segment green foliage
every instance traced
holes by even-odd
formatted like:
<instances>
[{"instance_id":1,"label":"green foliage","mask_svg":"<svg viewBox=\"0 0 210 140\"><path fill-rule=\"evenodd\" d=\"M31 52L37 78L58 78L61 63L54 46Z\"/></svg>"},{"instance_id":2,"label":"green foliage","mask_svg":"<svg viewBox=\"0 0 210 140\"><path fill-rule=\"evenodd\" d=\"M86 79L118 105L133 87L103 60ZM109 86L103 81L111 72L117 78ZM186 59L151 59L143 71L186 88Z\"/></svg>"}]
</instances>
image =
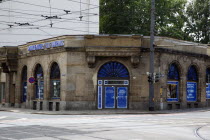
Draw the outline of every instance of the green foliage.
<instances>
[{"instance_id":1,"label":"green foliage","mask_svg":"<svg viewBox=\"0 0 210 140\"><path fill-rule=\"evenodd\" d=\"M118 33L125 34L131 32L131 29L128 27L131 26L131 22L132 18L131 14L133 9L132 6L132 0L113 0L115 1L107 0L101 0L100 3L100 32L103 33L114 34Z\"/></svg>"},{"instance_id":2,"label":"green foliage","mask_svg":"<svg viewBox=\"0 0 210 140\"><path fill-rule=\"evenodd\" d=\"M187 22L185 31L191 36L193 37L194 41L204 43L210 43L210 35L209 37L210 31L210 1L208 0L195 0L191 2L187 8L187 11L186 11L188 19Z\"/></svg>"},{"instance_id":3,"label":"green foliage","mask_svg":"<svg viewBox=\"0 0 210 140\"><path fill-rule=\"evenodd\" d=\"M115 1L107 0L100 0L100 33L113 34L137 34L150 35L150 16L151 0L113 0ZM155 30L156 28L155 34L159 36L164 36L173 37L178 39L189 40L193 40L195 36L190 36L190 32L191 33L195 31L191 29L193 27L189 21L186 28L186 24L188 20L186 13L186 6L187 0L156 0L156 25ZM202 9L202 5L207 2L201 2L200 7L197 9ZM190 9L193 9L188 7L188 14L191 14ZM196 0L199 1L210 1L208 0ZM203 26L208 24L204 23ZM204 13L210 13L205 11ZM200 10L196 11L197 12Z\"/></svg>"}]
</instances>

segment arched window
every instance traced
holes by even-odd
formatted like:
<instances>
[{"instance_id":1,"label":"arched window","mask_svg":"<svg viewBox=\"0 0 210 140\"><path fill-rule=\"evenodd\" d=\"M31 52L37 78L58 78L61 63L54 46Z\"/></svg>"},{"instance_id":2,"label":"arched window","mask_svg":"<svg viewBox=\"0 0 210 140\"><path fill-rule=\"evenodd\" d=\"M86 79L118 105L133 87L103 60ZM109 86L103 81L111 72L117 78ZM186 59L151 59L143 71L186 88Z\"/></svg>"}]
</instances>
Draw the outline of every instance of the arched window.
<instances>
[{"instance_id":1,"label":"arched window","mask_svg":"<svg viewBox=\"0 0 210 140\"><path fill-rule=\"evenodd\" d=\"M22 99L22 102L26 102L27 96L27 66L24 66L22 70L22 74L20 75L22 76L21 79L21 86L22 96L20 97L22 97L21 101Z\"/></svg>"},{"instance_id":2,"label":"arched window","mask_svg":"<svg viewBox=\"0 0 210 140\"><path fill-rule=\"evenodd\" d=\"M210 83L210 68L207 68L206 71L206 83Z\"/></svg>"},{"instance_id":3,"label":"arched window","mask_svg":"<svg viewBox=\"0 0 210 140\"><path fill-rule=\"evenodd\" d=\"M179 80L180 76L179 78L179 71L177 65L174 63L170 65L168 73L168 79Z\"/></svg>"},{"instance_id":4,"label":"arched window","mask_svg":"<svg viewBox=\"0 0 210 140\"><path fill-rule=\"evenodd\" d=\"M123 77L121 78L129 77L129 73L126 67L120 63L118 62L111 62L104 64L100 69L98 73L98 77L102 78L103 77L118 77L116 78Z\"/></svg>"},{"instance_id":5,"label":"arched window","mask_svg":"<svg viewBox=\"0 0 210 140\"><path fill-rule=\"evenodd\" d=\"M60 98L60 69L57 63L53 63L51 67L50 74L50 81L51 89L50 87L51 94L51 98L55 99L56 98Z\"/></svg>"},{"instance_id":6,"label":"arched window","mask_svg":"<svg viewBox=\"0 0 210 140\"><path fill-rule=\"evenodd\" d=\"M187 101L197 101L197 86L198 76L196 68L193 64L192 66L189 67L187 75Z\"/></svg>"},{"instance_id":7,"label":"arched window","mask_svg":"<svg viewBox=\"0 0 210 140\"><path fill-rule=\"evenodd\" d=\"M188 71L187 80L190 81L198 81L197 71L195 66L191 66Z\"/></svg>"},{"instance_id":8,"label":"arched window","mask_svg":"<svg viewBox=\"0 0 210 140\"><path fill-rule=\"evenodd\" d=\"M43 99L44 93L44 76L42 66L39 64L37 64L35 69L34 76L36 80L35 89L35 95L37 96L34 96L38 99Z\"/></svg>"},{"instance_id":9,"label":"arched window","mask_svg":"<svg viewBox=\"0 0 210 140\"><path fill-rule=\"evenodd\" d=\"M206 71L206 99L210 99L210 68L207 68Z\"/></svg>"},{"instance_id":10,"label":"arched window","mask_svg":"<svg viewBox=\"0 0 210 140\"><path fill-rule=\"evenodd\" d=\"M177 65L174 63L172 63L169 67L168 73L167 76L168 76L167 79L168 77L167 86L167 101L178 101L179 97L179 78L180 80L179 71Z\"/></svg>"}]
</instances>

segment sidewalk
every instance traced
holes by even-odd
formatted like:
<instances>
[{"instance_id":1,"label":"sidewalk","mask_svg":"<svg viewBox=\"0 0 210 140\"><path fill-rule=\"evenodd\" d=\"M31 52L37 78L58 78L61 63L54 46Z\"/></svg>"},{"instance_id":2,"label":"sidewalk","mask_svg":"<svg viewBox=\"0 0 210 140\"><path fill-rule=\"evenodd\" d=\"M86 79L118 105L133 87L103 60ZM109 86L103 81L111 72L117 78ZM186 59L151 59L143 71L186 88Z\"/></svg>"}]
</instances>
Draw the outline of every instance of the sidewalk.
<instances>
[{"instance_id":1,"label":"sidewalk","mask_svg":"<svg viewBox=\"0 0 210 140\"><path fill-rule=\"evenodd\" d=\"M0 111L5 111L19 113L36 114L53 115L103 115L120 114L167 114L180 113L191 112L198 111L202 112L206 111L210 111L210 107L202 108L193 108L187 109L169 110L161 110L153 111L135 110L75 110L57 111L48 111L36 110L20 108L12 108L0 107Z\"/></svg>"}]
</instances>

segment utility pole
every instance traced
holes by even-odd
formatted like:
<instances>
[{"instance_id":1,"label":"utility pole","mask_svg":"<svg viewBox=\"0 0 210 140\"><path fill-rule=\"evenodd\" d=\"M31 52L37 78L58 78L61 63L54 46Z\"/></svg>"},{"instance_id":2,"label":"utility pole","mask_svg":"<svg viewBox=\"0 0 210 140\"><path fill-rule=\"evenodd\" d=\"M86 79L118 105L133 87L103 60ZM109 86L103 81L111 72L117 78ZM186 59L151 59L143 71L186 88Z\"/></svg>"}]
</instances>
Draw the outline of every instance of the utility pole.
<instances>
[{"instance_id":1,"label":"utility pole","mask_svg":"<svg viewBox=\"0 0 210 140\"><path fill-rule=\"evenodd\" d=\"M154 80L156 80L152 77L154 77L154 49L155 51L154 44L154 36L155 20L155 0L151 0L151 18L150 33L150 64L149 73L151 74L152 80L153 78L152 82L149 82L149 111L154 111L154 84L153 79Z\"/></svg>"}]
</instances>

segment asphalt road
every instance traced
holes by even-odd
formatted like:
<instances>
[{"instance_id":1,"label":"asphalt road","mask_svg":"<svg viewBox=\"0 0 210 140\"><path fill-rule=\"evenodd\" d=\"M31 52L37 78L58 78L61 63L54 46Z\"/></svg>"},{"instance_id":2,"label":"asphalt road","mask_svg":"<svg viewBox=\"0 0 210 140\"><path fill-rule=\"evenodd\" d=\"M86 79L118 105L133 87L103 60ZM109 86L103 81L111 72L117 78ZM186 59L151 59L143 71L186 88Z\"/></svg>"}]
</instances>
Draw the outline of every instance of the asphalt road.
<instances>
[{"instance_id":1,"label":"asphalt road","mask_svg":"<svg viewBox=\"0 0 210 140\"><path fill-rule=\"evenodd\" d=\"M113 115L52 115L30 114L22 112L17 113L11 112L0 111L0 140L203 140L210 140L210 111L198 111L183 113L159 114L133 114L127 115L125 114L121 115L117 114Z\"/></svg>"}]
</instances>

